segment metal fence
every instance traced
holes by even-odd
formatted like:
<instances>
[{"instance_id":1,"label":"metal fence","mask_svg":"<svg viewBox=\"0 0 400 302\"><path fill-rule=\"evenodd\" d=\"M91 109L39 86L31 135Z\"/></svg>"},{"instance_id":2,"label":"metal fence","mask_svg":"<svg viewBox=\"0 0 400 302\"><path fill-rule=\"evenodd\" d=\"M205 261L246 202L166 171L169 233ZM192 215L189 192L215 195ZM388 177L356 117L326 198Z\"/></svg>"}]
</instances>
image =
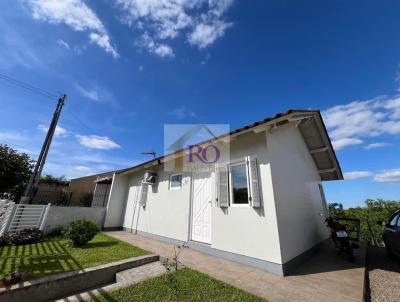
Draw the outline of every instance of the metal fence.
<instances>
[{"instance_id":1,"label":"metal fence","mask_svg":"<svg viewBox=\"0 0 400 302\"><path fill-rule=\"evenodd\" d=\"M17 204L11 202L7 204L0 205L0 236L6 232L14 233L22 229L29 228L37 228L41 230L43 229L50 207L50 204L46 205L39 205Z\"/></svg>"},{"instance_id":2,"label":"metal fence","mask_svg":"<svg viewBox=\"0 0 400 302\"><path fill-rule=\"evenodd\" d=\"M88 207L94 206L97 207L105 207L107 204L109 194L78 193L72 192L54 191L50 190L48 191L40 190L34 198L33 200L33 204L45 204L50 203L55 206Z\"/></svg>"},{"instance_id":3,"label":"metal fence","mask_svg":"<svg viewBox=\"0 0 400 302\"><path fill-rule=\"evenodd\" d=\"M108 201L109 193L105 194L101 194L68 192L63 190L38 190L38 191L32 201L32 204L39 205L45 205L50 204L55 206L86 207L106 207ZM18 202L19 200L10 197L7 199L0 199L0 214L1 212L1 206L3 202Z\"/></svg>"},{"instance_id":4,"label":"metal fence","mask_svg":"<svg viewBox=\"0 0 400 302\"><path fill-rule=\"evenodd\" d=\"M359 241L360 239L360 221L359 219L343 217L339 217L334 219L336 219L336 220L344 226L345 226L347 232L350 239L350 240Z\"/></svg>"}]
</instances>

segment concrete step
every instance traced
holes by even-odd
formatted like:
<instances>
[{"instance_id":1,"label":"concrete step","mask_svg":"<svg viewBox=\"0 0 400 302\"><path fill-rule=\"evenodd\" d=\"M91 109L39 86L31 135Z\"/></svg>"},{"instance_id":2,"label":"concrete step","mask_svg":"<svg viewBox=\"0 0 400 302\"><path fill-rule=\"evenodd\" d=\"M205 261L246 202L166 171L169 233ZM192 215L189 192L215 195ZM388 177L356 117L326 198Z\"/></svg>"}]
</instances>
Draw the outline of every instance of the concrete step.
<instances>
[{"instance_id":1,"label":"concrete step","mask_svg":"<svg viewBox=\"0 0 400 302\"><path fill-rule=\"evenodd\" d=\"M160 261L156 261L133 268L119 272L115 274L116 282L114 283L97 288L88 290L56 301L57 302L73 302L84 301L89 299L93 299L97 296L106 296L107 292L111 292L119 289L125 287L138 283L145 280L159 276L165 273L166 269Z\"/></svg>"},{"instance_id":2,"label":"concrete step","mask_svg":"<svg viewBox=\"0 0 400 302\"><path fill-rule=\"evenodd\" d=\"M138 283L145 280L159 276L165 273L166 269L161 261L157 261L130 269L122 271L116 274L116 283L119 284L129 285Z\"/></svg>"}]
</instances>

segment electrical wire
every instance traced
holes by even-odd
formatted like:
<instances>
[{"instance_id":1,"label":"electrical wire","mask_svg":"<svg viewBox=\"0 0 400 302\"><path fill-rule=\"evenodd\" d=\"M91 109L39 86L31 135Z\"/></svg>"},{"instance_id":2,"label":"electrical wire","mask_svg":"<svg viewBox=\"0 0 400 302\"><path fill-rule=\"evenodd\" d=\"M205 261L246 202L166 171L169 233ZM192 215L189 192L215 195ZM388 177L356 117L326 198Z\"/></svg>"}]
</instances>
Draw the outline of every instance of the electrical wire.
<instances>
[{"instance_id":1,"label":"electrical wire","mask_svg":"<svg viewBox=\"0 0 400 302\"><path fill-rule=\"evenodd\" d=\"M89 131L89 133L96 133L97 131L90 127L85 123L84 123L82 119L77 116L74 111L71 110L67 107L65 107L65 110L69 112L70 114L69 116L73 117L78 123Z\"/></svg>"},{"instance_id":2,"label":"electrical wire","mask_svg":"<svg viewBox=\"0 0 400 302\"><path fill-rule=\"evenodd\" d=\"M8 76L4 74L0 73L0 79L7 81L12 84L24 89L28 90L32 92L49 98L53 100L58 100L59 96L45 90L26 83L16 79Z\"/></svg>"},{"instance_id":3,"label":"electrical wire","mask_svg":"<svg viewBox=\"0 0 400 302\"><path fill-rule=\"evenodd\" d=\"M22 81L16 79L2 73L0 73L0 79L4 80L19 87L41 95L49 98L53 100L56 100L60 97L57 95L52 93L45 90L26 83ZM65 108L75 120L90 132L92 133L96 133L96 131L95 131L85 123L71 110L70 111L67 107Z\"/></svg>"}]
</instances>

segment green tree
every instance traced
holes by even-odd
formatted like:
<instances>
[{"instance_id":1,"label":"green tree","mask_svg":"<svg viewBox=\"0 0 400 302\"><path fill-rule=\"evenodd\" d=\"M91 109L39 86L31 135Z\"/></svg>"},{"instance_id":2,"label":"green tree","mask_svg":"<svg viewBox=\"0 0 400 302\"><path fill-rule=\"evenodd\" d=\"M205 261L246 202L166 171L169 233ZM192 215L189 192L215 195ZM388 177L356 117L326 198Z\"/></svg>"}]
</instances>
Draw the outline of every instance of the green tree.
<instances>
[{"instance_id":1,"label":"green tree","mask_svg":"<svg viewBox=\"0 0 400 302\"><path fill-rule=\"evenodd\" d=\"M15 200L19 200L28 181L31 175L34 165L34 161L30 158L28 154L24 153L20 153L16 150L6 145L0 144L0 193L10 193L15 196Z\"/></svg>"},{"instance_id":2,"label":"green tree","mask_svg":"<svg viewBox=\"0 0 400 302\"><path fill-rule=\"evenodd\" d=\"M40 182L40 183L53 185L60 186L65 186L69 183L68 180L66 180L65 176L55 177L51 175L47 174L46 175L41 177Z\"/></svg>"},{"instance_id":3,"label":"green tree","mask_svg":"<svg viewBox=\"0 0 400 302\"><path fill-rule=\"evenodd\" d=\"M344 214L343 205L340 203L329 203L328 206L328 215L331 217L342 217Z\"/></svg>"},{"instance_id":4,"label":"green tree","mask_svg":"<svg viewBox=\"0 0 400 302\"><path fill-rule=\"evenodd\" d=\"M395 201L379 199L374 200L370 199L366 199L364 207L349 208L344 210L344 216L346 217L360 219L360 239L365 241L369 241L373 244L379 246L383 246L382 233L385 228L377 223L381 221L387 223L391 215L398 209L400 209L400 201Z\"/></svg>"}]
</instances>

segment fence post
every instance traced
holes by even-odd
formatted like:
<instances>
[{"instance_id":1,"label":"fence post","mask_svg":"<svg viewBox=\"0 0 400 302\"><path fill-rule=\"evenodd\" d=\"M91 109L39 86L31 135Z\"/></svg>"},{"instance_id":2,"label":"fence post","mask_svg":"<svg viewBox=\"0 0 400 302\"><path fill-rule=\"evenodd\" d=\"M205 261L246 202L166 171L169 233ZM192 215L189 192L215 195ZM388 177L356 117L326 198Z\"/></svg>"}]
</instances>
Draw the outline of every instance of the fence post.
<instances>
[{"instance_id":1,"label":"fence post","mask_svg":"<svg viewBox=\"0 0 400 302\"><path fill-rule=\"evenodd\" d=\"M4 232L7 232L10 222L10 221L12 218L14 210L14 207L15 203L13 202L11 202L6 205L6 207L5 212L4 212L0 227L0 236L3 235Z\"/></svg>"},{"instance_id":2,"label":"fence post","mask_svg":"<svg viewBox=\"0 0 400 302\"><path fill-rule=\"evenodd\" d=\"M12 223L14 219L15 212L19 205L14 203L15 202L9 202L10 206L11 210L10 209L10 214L6 223L6 225L4 229L4 232L8 232L9 230L9 228Z\"/></svg>"},{"instance_id":3,"label":"fence post","mask_svg":"<svg viewBox=\"0 0 400 302\"><path fill-rule=\"evenodd\" d=\"M70 192L69 195L67 205L69 208L71 201L73 192Z\"/></svg>"},{"instance_id":4,"label":"fence post","mask_svg":"<svg viewBox=\"0 0 400 302\"><path fill-rule=\"evenodd\" d=\"M46 220L50 209L51 205L49 202L47 205L43 216L42 219L39 229L39 230L43 230L43 229L45 225Z\"/></svg>"}]
</instances>

